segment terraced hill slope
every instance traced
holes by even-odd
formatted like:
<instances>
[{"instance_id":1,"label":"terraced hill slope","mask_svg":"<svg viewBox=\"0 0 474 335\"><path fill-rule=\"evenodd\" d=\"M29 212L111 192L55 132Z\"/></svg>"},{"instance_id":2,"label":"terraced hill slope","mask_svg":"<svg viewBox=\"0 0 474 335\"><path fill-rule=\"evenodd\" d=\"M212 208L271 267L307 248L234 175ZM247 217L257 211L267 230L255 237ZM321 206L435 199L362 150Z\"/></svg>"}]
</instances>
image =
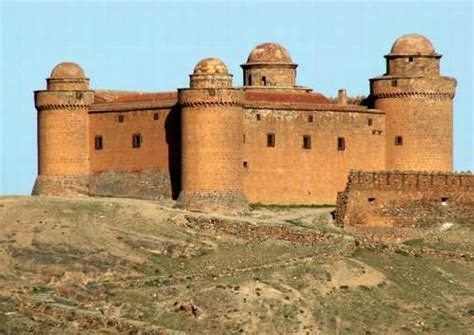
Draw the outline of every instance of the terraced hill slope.
<instances>
[{"instance_id":1,"label":"terraced hill slope","mask_svg":"<svg viewBox=\"0 0 474 335\"><path fill-rule=\"evenodd\" d=\"M331 225L330 208L255 208L246 216L210 215L174 209L168 204L137 200L99 198L2 197L0 204L0 334L34 333L39 334L227 334L231 333L260 334L411 334L415 333L466 334L474 332L474 222L440 223L430 230L400 230L380 229L345 231Z\"/></svg>"}]
</instances>

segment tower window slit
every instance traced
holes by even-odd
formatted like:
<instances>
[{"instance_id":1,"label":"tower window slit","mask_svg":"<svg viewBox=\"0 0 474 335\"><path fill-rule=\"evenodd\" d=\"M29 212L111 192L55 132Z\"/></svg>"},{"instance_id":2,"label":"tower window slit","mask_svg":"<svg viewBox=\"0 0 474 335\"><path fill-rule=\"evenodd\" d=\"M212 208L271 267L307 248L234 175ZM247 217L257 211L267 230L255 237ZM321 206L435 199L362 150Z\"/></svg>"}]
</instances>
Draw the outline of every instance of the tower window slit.
<instances>
[{"instance_id":1,"label":"tower window slit","mask_svg":"<svg viewBox=\"0 0 474 335\"><path fill-rule=\"evenodd\" d=\"M118 118L118 122L123 123L124 121L124 115L119 115Z\"/></svg>"},{"instance_id":2,"label":"tower window slit","mask_svg":"<svg viewBox=\"0 0 474 335\"><path fill-rule=\"evenodd\" d=\"M303 148L306 149L311 149L311 136L309 135L304 135L303 138Z\"/></svg>"},{"instance_id":3,"label":"tower window slit","mask_svg":"<svg viewBox=\"0 0 474 335\"><path fill-rule=\"evenodd\" d=\"M266 76L262 76L262 84L263 86L267 86L267 81Z\"/></svg>"},{"instance_id":4,"label":"tower window slit","mask_svg":"<svg viewBox=\"0 0 474 335\"><path fill-rule=\"evenodd\" d=\"M95 135L95 139L94 144L95 150L103 150L103 137L100 135L96 136Z\"/></svg>"},{"instance_id":5,"label":"tower window slit","mask_svg":"<svg viewBox=\"0 0 474 335\"><path fill-rule=\"evenodd\" d=\"M139 133L134 133L132 137L132 147L135 148L140 148L142 143L142 135Z\"/></svg>"},{"instance_id":6,"label":"tower window slit","mask_svg":"<svg viewBox=\"0 0 474 335\"><path fill-rule=\"evenodd\" d=\"M275 147L275 134L273 133L268 133L267 136L267 147Z\"/></svg>"},{"instance_id":7,"label":"tower window slit","mask_svg":"<svg viewBox=\"0 0 474 335\"><path fill-rule=\"evenodd\" d=\"M403 145L403 137L401 136L396 136L395 139L395 145L399 146Z\"/></svg>"},{"instance_id":8,"label":"tower window slit","mask_svg":"<svg viewBox=\"0 0 474 335\"><path fill-rule=\"evenodd\" d=\"M338 137L337 142L337 149L340 151L344 151L346 146L345 145L345 138L343 137Z\"/></svg>"}]
</instances>

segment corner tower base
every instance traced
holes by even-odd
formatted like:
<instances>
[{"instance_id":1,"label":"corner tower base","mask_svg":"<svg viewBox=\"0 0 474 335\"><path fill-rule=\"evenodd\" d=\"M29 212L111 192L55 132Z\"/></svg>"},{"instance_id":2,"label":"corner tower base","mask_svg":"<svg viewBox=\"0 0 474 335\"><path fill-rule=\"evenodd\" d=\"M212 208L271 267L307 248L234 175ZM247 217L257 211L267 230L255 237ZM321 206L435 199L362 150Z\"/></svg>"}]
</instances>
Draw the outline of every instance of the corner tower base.
<instances>
[{"instance_id":1,"label":"corner tower base","mask_svg":"<svg viewBox=\"0 0 474 335\"><path fill-rule=\"evenodd\" d=\"M43 176L39 175L36 179L32 192L32 195L45 195L62 196L89 195L89 176Z\"/></svg>"}]
</instances>

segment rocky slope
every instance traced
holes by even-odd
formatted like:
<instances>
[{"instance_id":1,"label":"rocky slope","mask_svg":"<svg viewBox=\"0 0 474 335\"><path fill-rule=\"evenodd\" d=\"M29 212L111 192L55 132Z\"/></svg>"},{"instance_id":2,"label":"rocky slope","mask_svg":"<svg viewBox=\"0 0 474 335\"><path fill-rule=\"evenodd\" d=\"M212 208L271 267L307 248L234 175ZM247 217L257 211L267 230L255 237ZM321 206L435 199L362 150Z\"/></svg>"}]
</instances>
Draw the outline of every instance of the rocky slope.
<instances>
[{"instance_id":1,"label":"rocky slope","mask_svg":"<svg viewBox=\"0 0 474 335\"><path fill-rule=\"evenodd\" d=\"M474 330L474 227L469 222L447 223L428 229L375 229L344 231L331 224L330 208L297 208L259 207L244 216L210 215L174 209L168 204L130 199L29 197L2 197L0 204L0 334L73 334L95 333L106 334L227 334L231 333L266 334L386 334L440 333L467 334Z\"/></svg>"}]
</instances>

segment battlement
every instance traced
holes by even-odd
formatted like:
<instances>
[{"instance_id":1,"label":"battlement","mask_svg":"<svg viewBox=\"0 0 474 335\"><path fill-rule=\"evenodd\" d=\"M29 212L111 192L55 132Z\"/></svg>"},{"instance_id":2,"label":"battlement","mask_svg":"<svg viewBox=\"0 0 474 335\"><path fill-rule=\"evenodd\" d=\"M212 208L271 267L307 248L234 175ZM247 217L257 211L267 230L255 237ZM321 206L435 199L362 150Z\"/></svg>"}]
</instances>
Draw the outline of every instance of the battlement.
<instances>
[{"instance_id":1,"label":"battlement","mask_svg":"<svg viewBox=\"0 0 474 335\"><path fill-rule=\"evenodd\" d=\"M448 190L474 190L474 175L470 172L445 172L411 171L379 171L375 172L355 171L349 172L347 187L359 190L385 190L396 191L394 190L406 191L415 190L415 191L439 189Z\"/></svg>"},{"instance_id":2,"label":"battlement","mask_svg":"<svg viewBox=\"0 0 474 335\"><path fill-rule=\"evenodd\" d=\"M441 220L448 221L457 221L474 220L474 175L470 172L453 172L449 173L414 171L381 171L377 172L351 171L344 191L338 194L336 217L337 223L342 226L373 226L377 225L394 226L418 226L433 225Z\"/></svg>"}]
</instances>

